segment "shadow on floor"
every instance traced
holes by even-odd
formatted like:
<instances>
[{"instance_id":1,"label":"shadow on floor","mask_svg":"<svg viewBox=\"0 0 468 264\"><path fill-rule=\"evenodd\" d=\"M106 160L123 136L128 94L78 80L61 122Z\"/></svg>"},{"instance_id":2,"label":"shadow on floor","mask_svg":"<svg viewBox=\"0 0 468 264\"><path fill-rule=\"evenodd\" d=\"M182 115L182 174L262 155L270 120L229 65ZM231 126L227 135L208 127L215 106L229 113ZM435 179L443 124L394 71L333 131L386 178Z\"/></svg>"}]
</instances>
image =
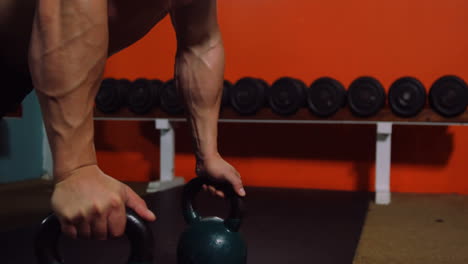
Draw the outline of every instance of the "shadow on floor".
<instances>
[{"instance_id":1,"label":"shadow on floor","mask_svg":"<svg viewBox=\"0 0 468 264\"><path fill-rule=\"evenodd\" d=\"M247 188L249 196L246 200L247 212L241 231L246 239L249 247L248 263L257 263L282 264L286 263L303 264L314 262L324 264L348 264L352 263L366 215L370 196L365 193L283 189L261 188ZM171 190L145 196L145 199L152 210L156 212L159 218L155 223L151 224L155 239L155 263L176 264L175 251L179 235L185 227L180 208L181 188ZM69 264L80 263L124 263L129 253L126 239L110 241L74 241L62 238L61 251ZM1 233L0 238L0 253L4 264L35 263L32 248L34 235L37 230L37 224ZM202 215L223 215L228 211L222 200L215 200L201 193L197 200Z\"/></svg>"}]
</instances>

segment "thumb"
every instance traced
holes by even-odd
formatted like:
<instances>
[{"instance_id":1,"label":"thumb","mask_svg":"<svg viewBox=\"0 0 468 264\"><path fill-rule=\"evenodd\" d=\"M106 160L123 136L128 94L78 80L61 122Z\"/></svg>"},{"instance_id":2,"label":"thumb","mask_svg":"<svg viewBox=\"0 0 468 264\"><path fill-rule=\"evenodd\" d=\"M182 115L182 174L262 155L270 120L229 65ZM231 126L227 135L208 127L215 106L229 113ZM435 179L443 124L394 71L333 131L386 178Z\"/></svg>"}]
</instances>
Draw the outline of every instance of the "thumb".
<instances>
[{"instance_id":1,"label":"thumb","mask_svg":"<svg viewBox=\"0 0 468 264\"><path fill-rule=\"evenodd\" d=\"M240 196L242 197L246 196L246 194L242 181L240 177L234 174L231 174L228 178L227 180L230 182L233 187L234 191Z\"/></svg>"},{"instance_id":2,"label":"thumb","mask_svg":"<svg viewBox=\"0 0 468 264\"><path fill-rule=\"evenodd\" d=\"M129 187L127 185L126 187L126 193L127 195L126 206L132 209L141 217L145 220L148 221L152 221L156 220L156 217L153 212L148 209L145 201Z\"/></svg>"}]
</instances>

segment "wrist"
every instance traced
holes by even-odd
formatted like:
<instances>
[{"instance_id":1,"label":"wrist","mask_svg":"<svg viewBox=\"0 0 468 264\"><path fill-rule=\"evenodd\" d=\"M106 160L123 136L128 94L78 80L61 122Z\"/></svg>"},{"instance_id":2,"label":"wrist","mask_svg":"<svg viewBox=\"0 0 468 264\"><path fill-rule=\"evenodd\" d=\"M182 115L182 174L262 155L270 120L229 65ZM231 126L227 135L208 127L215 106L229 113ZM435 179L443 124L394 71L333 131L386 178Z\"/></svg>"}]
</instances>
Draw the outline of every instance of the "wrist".
<instances>
[{"instance_id":1,"label":"wrist","mask_svg":"<svg viewBox=\"0 0 468 264\"><path fill-rule=\"evenodd\" d=\"M75 174L78 170L85 169L83 168L97 167L97 163L90 163L86 164L83 164L74 168L70 169L66 169L62 167L55 167L54 165L54 181L57 183L62 181L70 177Z\"/></svg>"},{"instance_id":2,"label":"wrist","mask_svg":"<svg viewBox=\"0 0 468 264\"><path fill-rule=\"evenodd\" d=\"M196 174L199 176L203 176L206 171L207 166L209 166L210 162L212 165L212 161L217 160L221 158L220 154L217 152L215 153L211 153L203 155L196 155L196 167L195 165Z\"/></svg>"},{"instance_id":3,"label":"wrist","mask_svg":"<svg viewBox=\"0 0 468 264\"><path fill-rule=\"evenodd\" d=\"M79 139L75 138L66 138L69 140L61 139L55 139L51 145L51 150L53 158L53 168L54 178L59 181L63 180L72 174L77 169L94 165L97 165L97 160L94 145L92 140L84 138Z\"/></svg>"},{"instance_id":4,"label":"wrist","mask_svg":"<svg viewBox=\"0 0 468 264\"><path fill-rule=\"evenodd\" d=\"M78 170L86 167L97 166L97 160L94 148L92 144L88 146L81 146L83 147L81 151L76 151L79 148L75 148L75 151L70 151L68 150L72 148L59 148L61 149L53 152L54 159L53 164L53 168L54 178L56 182L60 182L74 174Z\"/></svg>"},{"instance_id":5,"label":"wrist","mask_svg":"<svg viewBox=\"0 0 468 264\"><path fill-rule=\"evenodd\" d=\"M196 153L196 157L197 161L202 162L209 160L216 159L216 158L220 158L221 156L217 150L215 149L211 151L197 151Z\"/></svg>"}]
</instances>

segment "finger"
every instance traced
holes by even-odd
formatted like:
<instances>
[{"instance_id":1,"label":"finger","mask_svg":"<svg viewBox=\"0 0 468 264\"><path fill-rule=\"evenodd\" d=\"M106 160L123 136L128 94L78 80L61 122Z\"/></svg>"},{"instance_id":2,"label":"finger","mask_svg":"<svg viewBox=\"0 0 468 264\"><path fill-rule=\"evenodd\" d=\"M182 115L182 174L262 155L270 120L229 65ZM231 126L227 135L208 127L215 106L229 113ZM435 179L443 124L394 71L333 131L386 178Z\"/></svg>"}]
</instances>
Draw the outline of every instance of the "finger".
<instances>
[{"instance_id":1,"label":"finger","mask_svg":"<svg viewBox=\"0 0 468 264\"><path fill-rule=\"evenodd\" d=\"M205 191L209 190L208 189L207 185L205 184L203 184L202 187L204 190Z\"/></svg>"},{"instance_id":2,"label":"finger","mask_svg":"<svg viewBox=\"0 0 468 264\"><path fill-rule=\"evenodd\" d=\"M116 237L122 237L125 231L126 221L126 215L125 206L122 205L115 208L110 212L107 223L109 232L111 236Z\"/></svg>"},{"instance_id":3,"label":"finger","mask_svg":"<svg viewBox=\"0 0 468 264\"><path fill-rule=\"evenodd\" d=\"M221 198L225 198L224 192L217 190L216 193L217 196Z\"/></svg>"},{"instance_id":4,"label":"finger","mask_svg":"<svg viewBox=\"0 0 468 264\"><path fill-rule=\"evenodd\" d=\"M92 223L91 226L92 237L99 240L103 240L107 239L107 228L108 226L107 221L107 217L104 215L100 215L95 218Z\"/></svg>"},{"instance_id":5,"label":"finger","mask_svg":"<svg viewBox=\"0 0 468 264\"><path fill-rule=\"evenodd\" d=\"M216 195L216 191L215 187L211 186L209 186L209 190L212 195Z\"/></svg>"},{"instance_id":6,"label":"finger","mask_svg":"<svg viewBox=\"0 0 468 264\"><path fill-rule=\"evenodd\" d=\"M153 221L157 218L156 217L153 212L148 209L145 201L130 188L130 187L126 186L126 190L127 198L126 205L132 209L141 217L148 221Z\"/></svg>"},{"instance_id":7,"label":"finger","mask_svg":"<svg viewBox=\"0 0 468 264\"><path fill-rule=\"evenodd\" d=\"M84 221L74 226L76 227L78 232L77 237L80 238L85 239L89 239L91 236L91 229L90 224L86 221Z\"/></svg>"},{"instance_id":8,"label":"finger","mask_svg":"<svg viewBox=\"0 0 468 264\"><path fill-rule=\"evenodd\" d=\"M242 181L240 177L235 174L238 172L231 174L226 179L232 184L233 188L238 195L242 197L244 197L246 194L245 190L243 186Z\"/></svg>"},{"instance_id":9,"label":"finger","mask_svg":"<svg viewBox=\"0 0 468 264\"><path fill-rule=\"evenodd\" d=\"M76 239L77 237L77 231L75 227L76 226L70 225L72 224L61 223L61 229L62 233L69 237L69 238Z\"/></svg>"}]
</instances>

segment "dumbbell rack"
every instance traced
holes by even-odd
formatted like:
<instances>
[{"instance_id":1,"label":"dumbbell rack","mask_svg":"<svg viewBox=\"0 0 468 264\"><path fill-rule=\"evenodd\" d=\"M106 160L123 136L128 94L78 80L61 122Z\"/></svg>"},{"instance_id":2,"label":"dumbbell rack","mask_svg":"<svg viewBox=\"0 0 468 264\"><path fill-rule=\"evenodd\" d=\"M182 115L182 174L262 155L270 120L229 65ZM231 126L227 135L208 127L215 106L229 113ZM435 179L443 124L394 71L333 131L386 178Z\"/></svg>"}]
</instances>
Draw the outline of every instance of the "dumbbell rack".
<instances>
[{"instance_id":1,"label":"dumbbell rack","mask_svg":"<svg viewBox=\"0 0 468 264\"><path fill-rule=\"evenodd\" d=\"M378 204L389 204L391 200L390 178L391 158L392 125L427 125L434 126L441 125L445 126L452 125L468 125L468 112L457 117L451 118L441 117L429 108L425 108L417 116L410 118L401 118L394 115L387 106L374 116L367 118L360 118L353 115L348 108L343 108L330 118L320 118L311 114L308 109L300 109L297 113L292 116L284 117L276 115L269 108L263 108L255 116L241 116L231 109L227 108L221 111L219 122L242 123L262 123L285 124L372 124L376 125L375 192L375 202ZM112 120L155 121L155 129L160 131L160 181L151 181L148 185L148 192L155 192L171 188L182 185L185 181L180 177L175 177L174 173L175 163L175 135L172 127L172 123L177 122L186 122L185 116L170 116L158 109L156 109L145 115L136 116L124 108L117 113L110 115L103 114L96 110L95 115L95 120Z\"/></svg>"}]
</instances>

